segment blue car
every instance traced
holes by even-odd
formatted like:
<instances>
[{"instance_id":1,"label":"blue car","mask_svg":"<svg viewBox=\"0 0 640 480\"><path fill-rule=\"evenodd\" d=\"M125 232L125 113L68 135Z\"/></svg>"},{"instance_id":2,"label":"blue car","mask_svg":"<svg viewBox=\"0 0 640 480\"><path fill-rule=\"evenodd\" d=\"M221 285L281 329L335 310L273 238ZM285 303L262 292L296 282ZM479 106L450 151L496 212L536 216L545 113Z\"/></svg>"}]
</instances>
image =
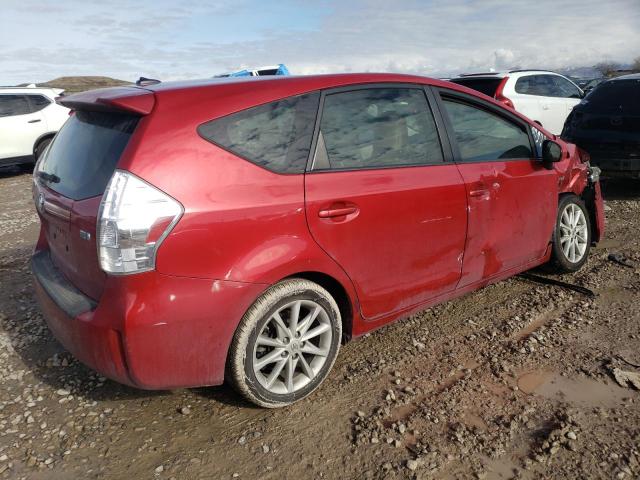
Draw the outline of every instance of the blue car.
<instances>
[{"instance_id":1,"label":"blue car","mask_svg":"<svg viewBox=\"0 0 640 480\"><path fill-rule=\"evenodd\" d=\"M229 73L220 74L214 77L234 77L257 76L289 75L291 74L284 64L276 64L278 65L265 66L250 70L246 69Z\"/></svg>"}]
</instances>

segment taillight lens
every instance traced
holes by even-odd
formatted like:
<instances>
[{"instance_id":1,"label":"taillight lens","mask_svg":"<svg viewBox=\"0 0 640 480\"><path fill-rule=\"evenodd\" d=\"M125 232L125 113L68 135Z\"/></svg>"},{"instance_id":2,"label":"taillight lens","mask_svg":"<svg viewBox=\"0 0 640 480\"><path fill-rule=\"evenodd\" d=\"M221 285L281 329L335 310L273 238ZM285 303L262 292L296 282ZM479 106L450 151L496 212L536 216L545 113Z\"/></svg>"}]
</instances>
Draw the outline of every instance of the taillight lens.
<instances>
[{"instance_id":1,"label":"taillight lens","mask_svg":"<svg viewBox=\"0 0 640 480\"><path fill-rule=\"evenodd\" d=\"M513 102L508 98L503 96L504 95L499 95L501 96L497 96L496 99L497 100L507 106L512 109L515 109Z\"/></svg>"},{"instance_id":2,"label":"taillight lens","mask_svg":"<svg viewBox=\"0 0 640 480\"><path fill-rule=\"evenodd\" d=\"M101 203L98 218L98 254L101 268L107 273L120 274L137 273L154 269L157 251L161 243L178 221L183 213L183 207L178 201L132 174L124 171L116 170L107 187Z\"/></svg>"},{"instance_id":3,"label":"taillight lens","mask_svg":"<svg viewBox=\"0 0 640 480\"><path fill-rule=\"evenodd\" d=\"M502 80L498 86L495 93L494 97L496 100L513 109L515 109L513 102L503 94L504 88L510 77L506 76Z\"/></svg>"}]
</instances>

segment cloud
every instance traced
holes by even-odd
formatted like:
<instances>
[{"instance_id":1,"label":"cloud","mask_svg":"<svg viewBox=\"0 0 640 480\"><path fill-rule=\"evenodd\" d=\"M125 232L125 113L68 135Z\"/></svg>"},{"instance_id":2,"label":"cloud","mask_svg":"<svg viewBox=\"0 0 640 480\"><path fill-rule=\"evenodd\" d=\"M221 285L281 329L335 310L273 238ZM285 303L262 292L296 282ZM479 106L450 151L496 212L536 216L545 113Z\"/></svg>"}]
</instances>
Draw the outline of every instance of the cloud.
<instances>
[{"instance_id":1,"label":"cloud","mask_svg":"<svg viewBox=\"0 0 640 480\"><path fill-rule=\"evenodd\" d=\"M264 2L257 0L217 1L193 0L187 8L169 0L143 1L113 0L109 2L70 0L58 0L55 4L36 0L5 0L0 25L0 84L42 81L63 75L105 75L132 80L141 75L165 79L203 77L238 68L285 62L293 72L302 74L359 71L397 71L441 76L488 69L529 68L557 68L591 65L606 58L626 62L638 55L637 47L640 43L640 3L636 0L609 0L605 5L599 0L453 0L445 1L389 0L320 1L313 4L295 0Z\"/></svg>"}]
</instances>

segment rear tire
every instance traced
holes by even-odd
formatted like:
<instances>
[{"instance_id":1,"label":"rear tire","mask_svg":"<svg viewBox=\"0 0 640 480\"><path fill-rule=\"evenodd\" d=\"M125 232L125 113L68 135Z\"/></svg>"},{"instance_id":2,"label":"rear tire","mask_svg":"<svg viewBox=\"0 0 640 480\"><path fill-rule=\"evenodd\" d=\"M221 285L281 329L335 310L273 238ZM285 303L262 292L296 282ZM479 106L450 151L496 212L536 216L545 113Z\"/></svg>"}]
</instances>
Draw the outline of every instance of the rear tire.
<instances>
[{"instance_id":1,"label":"rear tire","mask_svg":"<svg viewBox=\"0 0 640 480\"><path fill-rule=\"evenodd\" d=\"M51 137L47 138L46 138L39 141L34 150L34 163L37 162L40 157L50 143L52 139Z\"/></svg>"},{"instance_id":2,"label":"rear tire","mask_svg":"<svg viewBox=\"0 0 640 480\"><path fill-rule=\"evenodd\" d=\"M551 265L557 273L563 273L576 272L586 263L590 249L592 234L589 213L583 201L575 195L568 195L561 198L559 203L555 227L552 240L552 252Z\"/></svg>"},{"instance_id":3,"label":"rear tire","mask_svg":"<svg viewBox=\"0 0 640 480\"><path fill-rule=\"evenodd\" d=\"M302 279L289 279L274 285L259 297L244 315L234 335L228 357L226 377L238 392L251 402L262 407L273 408L289 405L311 394L325 379L332 367L338 354L342 332L341 316L338 306L328 291L313 282Z\"/></svg>"}]
</instances>

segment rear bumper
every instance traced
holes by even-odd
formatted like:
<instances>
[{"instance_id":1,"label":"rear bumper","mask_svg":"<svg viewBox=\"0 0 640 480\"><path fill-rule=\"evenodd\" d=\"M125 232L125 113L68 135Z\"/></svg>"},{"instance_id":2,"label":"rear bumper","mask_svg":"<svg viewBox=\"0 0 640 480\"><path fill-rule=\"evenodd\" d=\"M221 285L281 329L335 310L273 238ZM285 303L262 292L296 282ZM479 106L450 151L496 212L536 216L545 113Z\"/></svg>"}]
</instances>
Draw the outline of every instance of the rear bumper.
<instances>
[{"instance_id":1,"label":"rear bumper","mask_svg":"<svg viewBox=\"0 0 640 480\"><path fill-rule=\"evenodd\" d=\"M145 389L162 389L222 384L227 352L235 330L243 314L267 286L260 284L252 284L195 278L175 277L152 272L116 277L108 277L100 301L96 302L81 293L62 276L53 264L47 251L35 252L32 262L36 294L48 325L54 335L76 358L101 374L118 382Z\"/></svg>"},{"instance_id":2,"label":"rear bumper","mask_svg":"<svg viewBox=\"0 0 640 480\"><path fill-rule=\"evenodd\" d=\"M42 251L33 256L31 263L37 298L49 328L62 345L80 361L105 376L124 384L132 384L127 371L121 338L118 331L94 321L95 303L68 283L52 263L48 252Z\"/></svg>"}]
</instances>

